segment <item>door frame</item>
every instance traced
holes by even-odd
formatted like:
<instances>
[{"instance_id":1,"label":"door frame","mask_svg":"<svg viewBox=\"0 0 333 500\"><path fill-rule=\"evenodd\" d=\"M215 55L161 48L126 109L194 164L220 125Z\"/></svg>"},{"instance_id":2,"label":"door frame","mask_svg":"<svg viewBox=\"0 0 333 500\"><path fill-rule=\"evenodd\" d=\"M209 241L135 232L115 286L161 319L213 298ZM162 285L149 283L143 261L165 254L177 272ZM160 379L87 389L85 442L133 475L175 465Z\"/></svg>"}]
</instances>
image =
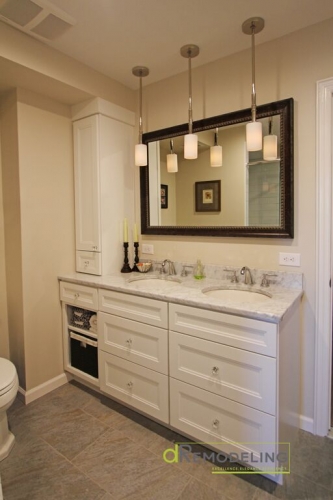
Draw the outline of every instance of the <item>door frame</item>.
<instances>
[{"instance_id":1,"label":"door frame","mask_svg":"<svg viewBox=\"0 0 333 500\"><path fill-rule=\"evenodd\" d=\"M316 212L316 320L315 343L315 376L314 399L314 434L323 436L327 435L331 425L330 419L331 403L332 325L332 294L329 282L331 277L332 255L332 226L333 222L332 211L332 151L333 143L332 139L333 129L332 121L333 117L332 109L333 97L333 78L317 81L317 115L316 138L317 149L316 156Z\"/></svg>"}]
</instances>

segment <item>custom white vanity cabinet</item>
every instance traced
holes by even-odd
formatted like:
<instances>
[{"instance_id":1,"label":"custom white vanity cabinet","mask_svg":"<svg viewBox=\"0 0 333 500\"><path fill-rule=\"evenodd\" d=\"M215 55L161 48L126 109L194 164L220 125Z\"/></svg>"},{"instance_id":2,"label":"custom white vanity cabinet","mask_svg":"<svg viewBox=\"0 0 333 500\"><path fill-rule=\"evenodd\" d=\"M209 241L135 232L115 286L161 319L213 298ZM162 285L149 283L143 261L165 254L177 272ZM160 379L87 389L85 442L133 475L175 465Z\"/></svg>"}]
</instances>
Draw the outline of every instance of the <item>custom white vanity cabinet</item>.
<instances>
[{"instance_id":1,"label":"custom white vanity cabinet","mask_svg":"<svg viewBox=\"0 0 333 500\"><path fill-rule=\"evenodd\" d=\"M170 426L197 440L205 442L224 453L247 453L250 458L246 464L265 469L276 465L270 462L266 454L277 457L278 453L288 451L285 446L281 447L277 442L291 442L298 427L299 403L299 367L297 354L299 347L299 329L298 306L288 312L279 325L247 318L174 304L169 304L170 370ZM281 482L281 476L272 476L273 480Z\"/></svg>"},{"instance_id":2,"label":"custom white vanity cabinet","mask_svg":"<svg viewBox=\"0 0 333 500\"><path fill-rule=\"evenodd\" d=\"M279 324L134 295L106 289L61 282L60 291L64 314L65 368L79 376L70 366L68 346L68 306L77 306L98 312L98 353L99 387L103 393L169 426L187 436L225 454L236 453L239 458L243 452L249 456L245 464L266 470L268 466L275 467L277 454L289 450L278 443L293 442L299 425L299 322L299 300L288 310ZM274 481L282 482L282 476L267 473ZM267 463L267 455L274 458L274 463Z\"/></svg>"},{"instance_id":3,"label":"custom white vanity cabinet","mask_svg":"<svg viewBox=\"0 0 333 500\"><path fill-rule=\"evenodd\" d=\"M98 324L100 389L107 394L165 423L169 424L168 352L167 303L156 300L100 289L99 294L100 310Z\"/></svg>"},{"instance_id":4,"label":"custom white vanity cabinet","mask_svg":"<svg viewBox=\"0 0 333 500\"><path fill-rule=\"evenodd\" d=\"M76 271L90 274L103 275L120 270L122 262L121 227L124 216L128 218L130 225L134 219L134 191L133 152L134 114L100 99L96 99L84 109L74 113L73 131L74 141L75 220L76 246Z\"/></svg>"}]
</instances>

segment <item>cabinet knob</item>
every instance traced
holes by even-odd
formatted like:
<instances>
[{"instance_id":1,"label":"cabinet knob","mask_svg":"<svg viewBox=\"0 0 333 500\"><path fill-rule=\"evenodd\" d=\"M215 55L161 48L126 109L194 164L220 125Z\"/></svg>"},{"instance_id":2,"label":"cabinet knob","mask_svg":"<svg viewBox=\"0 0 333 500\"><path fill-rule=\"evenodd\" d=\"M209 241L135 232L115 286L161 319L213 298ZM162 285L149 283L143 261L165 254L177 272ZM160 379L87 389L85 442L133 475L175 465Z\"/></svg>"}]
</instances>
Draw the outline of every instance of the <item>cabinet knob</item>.
<instances>
[{"instance_id":1,"label":"cabinet knob","mask_svg":"<svg viewBox=\"0 0 333 500\"><path fill-rule=\"evenodd\" d=\"M130 380L127 384L127 385L130 390L133 386L133 382L131 381Z\"/></svg>"},{"instance_id":2,"label":"cabinet knob","mask_svg":"<svg viewBox=\"0 0 333 500\"><path fill-rule=\"evenodd\" d=\"M219 368L215 366L212 368L212 372L214 376L215 375L219 372Z\"/></svg>"},{"instance_id":3,"label":"cabinet knob","mask_svg":"<svg viewBox=\"0 0 333 500\"><path fill-rule=\"evenodd\" d=\"M212 423L213 428L217 429L219 427L219 423L220 423L218 419L214 419Z\"/></svg>"},{"instance_id":4,"label":"cabinet knob","mask_svg":"<svg viewBox=\"0 0 333 500\"><path fill-rule=\"evenodd\" d=\"M75 299L79 298L79 293L75 293L74 295Z\"/></svg>"},{"instance_id":5,"label":"cabinet knob","mask_svg":"<svg viewBox=\"0 0 333 500\"><path fill-rule=\"evenodd\" d=\"M128 346L129 347L130 347L132 343L132 339L127 339L126 342Z\"/></svg>"}]
</instances>

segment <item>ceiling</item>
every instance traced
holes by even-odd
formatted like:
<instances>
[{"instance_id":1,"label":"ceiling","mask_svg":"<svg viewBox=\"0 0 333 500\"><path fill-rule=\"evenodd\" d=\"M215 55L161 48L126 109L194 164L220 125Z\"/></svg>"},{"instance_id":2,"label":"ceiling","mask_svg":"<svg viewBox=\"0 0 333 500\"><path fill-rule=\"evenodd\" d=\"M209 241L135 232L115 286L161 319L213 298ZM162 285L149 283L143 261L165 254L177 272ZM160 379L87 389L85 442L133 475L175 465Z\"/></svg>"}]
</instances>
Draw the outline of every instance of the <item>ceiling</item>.
<instances>
[{"instance_id":1,"label":"ceiling","mask_svg":"<svg viewBox=\"0 0 333 500\"><path fill-rule=\"evenodd\" d=\"M132 67L139 65L149 66L150 75L144 79L143 84L149 84L187 70L187 62L180 54L180 47L188 43L200 45L200 54L193 62L193 67L207 63L250 47L251 39L242 33L241 25L248 17L259 16L265 18L265 29L256 36L256 44L260 44L333 17L333 0L169 0L49 0L50 3L66 12L76 20L76 24L55 40L44 42L52 47L133 89L138 88L138 79L132 75Z\"/></svg>"}]
</instances>

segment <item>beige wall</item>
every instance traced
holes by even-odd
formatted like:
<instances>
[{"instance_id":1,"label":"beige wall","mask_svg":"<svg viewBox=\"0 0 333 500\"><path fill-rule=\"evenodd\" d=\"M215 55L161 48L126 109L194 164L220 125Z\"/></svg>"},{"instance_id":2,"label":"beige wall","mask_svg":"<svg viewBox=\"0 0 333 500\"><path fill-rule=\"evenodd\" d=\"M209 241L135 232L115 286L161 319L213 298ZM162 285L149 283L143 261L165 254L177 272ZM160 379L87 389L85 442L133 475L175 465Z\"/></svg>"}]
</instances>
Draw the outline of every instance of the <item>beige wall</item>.
<instances>
[{"instance_id":1,"label":"beige wall","mask_svg":"<svg viewBox=\"0 0 333 500\"><path fill-rule=\"evenodd\" d=\"M7 302L6 276L5 259L5 251L4 228L3 203L2 184L1 152L1 141L0 143L0 357L9 358L9 342L8 325ZM1 128L0 131L1 134Z\"/></svg>"},{"instance_id":2,"label":"beige wall","mask_svg":"<svg viewBox=\"0 0 333 500\"><path fill-rule=\"evenodd\" d=\"M154 244L156 259L169 258L194 262L197 258L201 258L204 264L211 263L284 270L289 271L294 268L278 267L279 252L300 252L302 267L294 269L303 271L305 279L305 294L302 307L303 324L301 349L302 367L302 412L305 417L313 418L313 403L315 312L315 249L316 229L315 224L316 202L316 158L315 154L316 120L316 81L333 76L333 58L332 47L333 19L266 44L257 46L256 55L257 104L293 97L295 101L295 238L290 240L231 238L141 237ZM194 120L232 111L250 106L251 61L250 51L246 51L198 68L193 71L193 106ZM182 74L145 88L146 130L150 131L186 122L188 97L187 74Z\"/></svg>"},{"instance_id":3,"label":"beige wall","mask_svg":"<svg viewBox=\"0 0 333 500\"><path fill-rule=\"evenodd\" d=\"M25 387L26 381L24 347L24 328L22 282L22 259L21 214L19 180L19 166L18 141L17 92L13 90L1 103L1 143L2 165L3 200L4 228L5 240L6 284L8 311L8 325L10 352L10 358L14 363L18 371L21 387Z\"/></svg>"},{"instance_id":4,"label":"beige wall","mask_svg":"<svg viewBox=\"0 0 333 500\"><path fill-rule=\"evenodd\" d=\"M63 373L62 354L61 313L57 277L60 273L74 271L74 219L72 125L69 107L20 89L15 94L17 100L14 104L16 122L11 125L11 139L15 146L8 153L5 145L9 121L4 114L2 118L2 137L4 185L4 216L7 223L5 231L10 350L11 358L18 368L21 387L27 390L31 389ZM18 166L14 176L12 169L16 155L18 159ZM20 324L13 320L20 317Z\"/></svg>"}]
</instances>

